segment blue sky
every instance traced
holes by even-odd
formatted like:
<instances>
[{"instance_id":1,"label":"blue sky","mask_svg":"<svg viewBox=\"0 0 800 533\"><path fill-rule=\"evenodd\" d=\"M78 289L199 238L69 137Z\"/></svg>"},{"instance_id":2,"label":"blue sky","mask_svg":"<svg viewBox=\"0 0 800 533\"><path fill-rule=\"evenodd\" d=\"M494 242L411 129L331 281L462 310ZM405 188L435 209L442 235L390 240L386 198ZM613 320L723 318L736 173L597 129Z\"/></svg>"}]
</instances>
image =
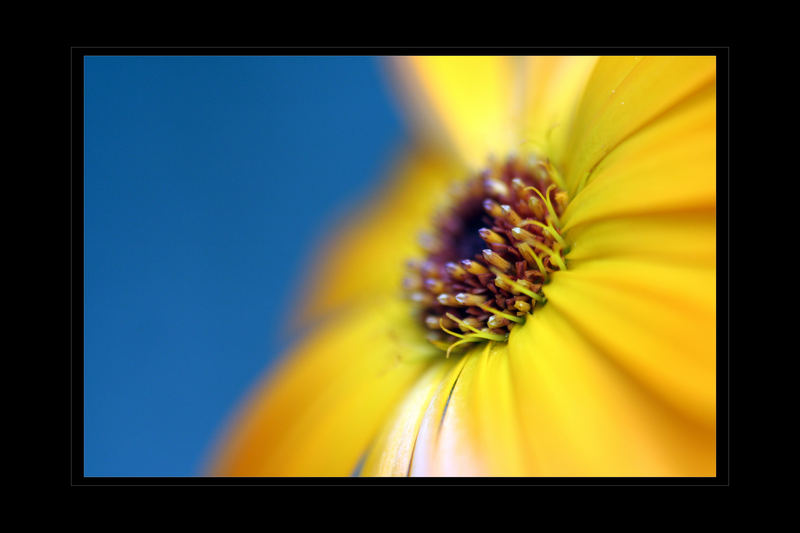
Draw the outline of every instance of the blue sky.
<instances>
[{"instance_id":1,"label":"blue sky","mask_svg":"<svg viewBox=\"0 0 800 533\"><path fill-rule=\"evenodd\" d=\"M323 241L327 229L378 187L381 174L408 134L377 59L357 57L86 57L85 66L84 282L85 476L182 476L199 474L213 441L243 395L291 342L286 332L286 309L292 307L314 246Z\"/></svg>"}]
</instances>

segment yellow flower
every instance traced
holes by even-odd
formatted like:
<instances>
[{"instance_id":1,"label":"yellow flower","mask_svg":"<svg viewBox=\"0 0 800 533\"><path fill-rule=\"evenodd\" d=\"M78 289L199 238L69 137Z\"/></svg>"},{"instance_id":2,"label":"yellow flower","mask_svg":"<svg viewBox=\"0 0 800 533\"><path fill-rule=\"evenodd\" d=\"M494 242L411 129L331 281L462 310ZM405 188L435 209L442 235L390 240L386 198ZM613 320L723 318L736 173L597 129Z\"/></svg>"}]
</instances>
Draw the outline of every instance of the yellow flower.
<instances>
[{"instance_id":1,"label":"yellow flower","mask_svg":"<svg viewBox=\"0 0 800 533\"><path fill-rule=\"evenodd\" d=\"M305 323L322 322L249 399L219 453L213 472L222 475L275 476L421 475L626 476L715 476L716 470L716 62L714 57L636 57L446 58L397 58L395 68L419 130L418 142L396 166L395 177L387 189L348 225L323 254L303 312ZM450 187L512 154L521 161L533 155L551 164L553 178L567 201L557 220L567 269L554 268L539 293L548 299L511 328L506 338L462 345L448 355L428 341L418 310L401 289L407 259L423 255L416 241L420 231L431 230L433 213L454 201Z\"/></svg>"}]
</instances>

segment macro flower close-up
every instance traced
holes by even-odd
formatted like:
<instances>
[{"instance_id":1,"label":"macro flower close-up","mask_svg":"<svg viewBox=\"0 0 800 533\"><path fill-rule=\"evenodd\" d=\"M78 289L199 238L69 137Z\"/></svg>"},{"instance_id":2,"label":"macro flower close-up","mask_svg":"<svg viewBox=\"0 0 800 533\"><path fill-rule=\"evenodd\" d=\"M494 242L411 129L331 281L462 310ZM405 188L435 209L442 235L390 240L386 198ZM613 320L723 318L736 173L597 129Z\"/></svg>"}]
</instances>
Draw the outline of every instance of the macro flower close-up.
<instances>
[{"instance_id":1,"label":"macro flower close-up","mask_svg":"<svg viewBox=\"0 0 800 533\"><path fill-rule=\"evenodd\" d=\"M431 57L387 57L387 70L415 134L381 190L328 236L293 310L295 326L305 333L243 401L220 441L208 473L218 476L711 476L717 475L716 234L716 56Z\"/></svg>"}]
</instances>

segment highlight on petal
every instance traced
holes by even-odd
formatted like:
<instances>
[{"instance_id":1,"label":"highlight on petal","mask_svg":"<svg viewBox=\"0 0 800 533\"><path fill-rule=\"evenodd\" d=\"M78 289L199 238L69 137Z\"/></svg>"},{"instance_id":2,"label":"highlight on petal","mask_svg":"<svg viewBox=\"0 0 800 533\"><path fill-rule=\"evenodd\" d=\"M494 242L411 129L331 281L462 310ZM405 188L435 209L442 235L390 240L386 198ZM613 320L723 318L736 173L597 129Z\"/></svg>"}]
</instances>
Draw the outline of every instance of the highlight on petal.
<instances>
[{"instance_id":1,"label":"highlight on petal","mask_svg":"<svg viewBox=\"0 0 800 533\"><path fill-rule=\"evenodd\" d=\"M651 392L649 386L615 358L607 343L598 343L584 333L585 323L565 314L562 310L583 303L574 298L567 302L561 294L553 296L558 304L547 303L523 326L512 331L508 346L515 395L533 469L529 475L550 476L714 476L716 469L715 426L699 423ZM606 337L623 337L628 342L627 350L636 350L642 360L652 359L651 366L657 373L659 365L671 365L661 357L676 355L666 348L653 351L665 331L646 331L653 334L652 342L638 345L644 333L631 334L639 324L633 322L613 323L609 321L603 324ZM602 314L620 311L618 307L602 308ZM622 311L620 317L631 318Z\"/></svg>"},{"instance_id":2,"label":"highlight on petal","mask_svg":"<svg viewBox=\"0 0 800 533\"><path fill-rule=\"evenodd\" d=\"M419 255L419 235L428 230L435 210L446 200L448 187L455 181L462 179L466 170L454 160L433 151L420 148L409 148L393 166L386 186L375 197L365 201L365 206L336 233L332 233L313 261L313 269L302 298L297 321L303 323L320 317L344 305L351 305L379 294L399 295L407 259Z\"/></svg>"},{"instance_id":3,"label":"highlight on petal","mask_svg":"<svg viewBox=\"0 0 800 533\"><path fill-rule=\"evenodd\" d=\"M522 129L519 133L522 147L531 148L539 154L546 154L558 167L562 166L563 153L579 103L589 77L593 70L598 58L593 56L539 56L520 58L520 75L523 81L523 91L524 95Z\"/></svg>"},{"instance_id":4,"label":"highlight on petal","mask_svg":"<svg viewBox=\"0 0 800 533\"><path fill-rule=\"evenodd\" d=\"M481 454L477 444L479 435L475 433L476 425L468 423L475 414L471 411L471 390L478 363L478 355L483 347L479 346L470 350L451 370L448 376L444 379L424 413L416 440L413 461L409 472L410 476L488 476L493 474L486 457Z\"/></svg>"},{"instance_id":5,"label":"highlight on petal","mask_svg":"<svg viewBox=\"0 0 800 533\"><path fill-rule=\"evenodd\" d=\"M678 104L620 145L598 165L584 187L572 200L562 217L562 226L567 233L580 224L629 215L647 215L684 210L715 209L716 195L716 98L715 85L711 84Z\"/></svg>"},{"instance_id":6,"label":"highlight on petal","mask_svg":"<svg viewBox=\"0 0 800 533\"><path fill-rule=\"evenodd\" d=\"M711 208L697 210L622 216L615 218L595 220L590 224L581 224L567 234L572 244L567 261L573 268L579 263L599 259L622 257L658 261L668 264L680 264L709 269L716 268L716 210Z\"/></svg>"},{"instance_id":7,"label":"highlight on petal","mask_svg":"<svg viewBox=\"0 0 800 533\"><path fill-rule=\"evenodd\" d=\"M685 99L715 83L716 69L716 58L687 56L681 57L604 57L599 60L586 85L581 103L571 129L570 136L563 163L564 176L572 196L581 188L596 165L626 139Z\"/></svg>"},{"instance_id":8,"label":"highlight on petal","mask_svg":"<svg viewBox=\"0 0 800 533\"><path fill-rule=\"evenodd\" d=\"M453 367L458 364L456 358L448 359L439 358L417 382L407 395L396 411L389 419L382 433L370 448L370 452L365 461L361 476L409 476L413 460L417 439L425 412L437 391L444 387L445 378L453 371Z\"/></svg>"},{"instance_id":9,"label":"highlight on petal","mask_svg":"<svg viewBox=\"0 0 800 533\"><path fill-rule=\"evenodd\" d=\"M431 141L446 142L472 170L482 167L490 153L502 158L516 147L518 130L514 126L520 122L522 96L514 60L506 57L470 57L466 56L444 57L395 57L394 68L402 91L401 96L406 99L420 136Z\"/></svg>"},{"instance_id":10,"label":"highlight on petal","mask_svg":"<svg viewBox=\"0 0 800 533\"><path fill-rule=\"evenodd\" d=\"M599 347L651 391L699 423L714 425L716 409L716 269L688 264L668 264L622 257L618 259L600 259L571 266L567 272L558 273L547 291L548 304L556 308Z\"/></svg>"},{"instance_id":11,"label":"highlight on petal","mask_svg":"<svg viewBox=\"0 0 800 533\"><path fill-rule=\"evenodd\" d=\"M352 473L389 415L432 360L440 358L440 353L415 332L410 311L405 304L385 298L336 318L301 344L268 379L256 389L228 433L211 470L213 475L234 476L347 476Z\"/></svg>"},{"instance_id":12,"label":"highlight on petal","mask_svg":"<svg viewBox=\"0 0 800 533\"><path fill-rule=\"evenodd\" d=\"M461 357L442 360L424 375L391 419L367 459L362 475L465 476L518 476L532 471L530 459L525 448L512 387L507 347L504 343L486 343L471 349Z\"/></svg>"}]
</instances>

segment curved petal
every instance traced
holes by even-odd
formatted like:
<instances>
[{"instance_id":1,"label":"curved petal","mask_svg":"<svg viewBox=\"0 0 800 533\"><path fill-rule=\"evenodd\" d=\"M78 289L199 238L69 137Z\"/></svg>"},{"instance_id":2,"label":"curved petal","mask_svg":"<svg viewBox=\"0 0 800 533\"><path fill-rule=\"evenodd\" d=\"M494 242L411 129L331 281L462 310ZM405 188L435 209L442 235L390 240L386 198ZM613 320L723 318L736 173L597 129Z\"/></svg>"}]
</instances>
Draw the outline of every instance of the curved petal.
<instances>
[{"instance_id":1,"label":"curved petal","mask_svg":"<svg viewBox=\"0 0 800 533\"><path fill-rule=\"evenodd\" d=\"M466 170L455 161L437 152L413 147L394 166L389 180L382 191L366 203L366 208L360 211L332 236L313 262L314 267L304 294L297 322L309 321L347 304L354 304L361 300L372 298L377 294L397 295L401 287L406 261L423 253L417 241L420 233L429 229L435 210L446 201L448 187L452 182L463 178Z\"/></svg>"},{"instance_id":2,"label":"curved petal","mask_svg":"<svg viewBox=\"0 0 800 533\"><path fill-rule=\"evenodd\" d=\"M547 155L559 168L563 165L563 154L580 99L588 79L598 59L593 56L541 56L523 58L521 72L524 98L522 131L520 137L523 147L530 147L539 154Z\"/></svg>"},{"instance_id":3,"label":"curved petal","mask_svg":"<svg viewBox=\"0 0 800 533\"><path fill-rule=\"evenodd\" d=\"M524 476L533 471L535 459L524 439L520 422L521 413L517 406L513 379L510 366L508 346L506 343L489 343L487 347L481 351L477 361L474 378L472 382L470 409L473 414L467 421L474 425L474 433L477 437L479 454L484 457L493 476Z\"/></svg>"},{"instance_id":4,"label":"curved petal","mask_svg":"<svg viewBox=\"0 0 800 533\"><path fill-rule=\"evenodd\" d=\"M573 266L579 263L598 259L617 258L621 257L657 261L667 264L681 264L713 269L716 265L716 210L712 208L689 211L635 215L616 218L596 220L589 224L580 225L567 234L572 244L566 263Z\"/></svg>"},{"instance_id":5,"label":"curved petal","mask_svg":"<svg viewBox=\"0 0 800 533\"><path fill-rule=\"evenodd\" d=\"M568 271L556 274L546 290L550 302L598 347L657 396L698 423L711 427L715 423L716 305L716 109L715 86L713 82L683 100L623 142L597 166L588 184L575 196L561 219L571 249L567 257Z\"/></svg>"},{"instance_id":6,"label":"curved petal","mask_svg":"<svg viewBox=\"0 0 800 533\"><path fill-rule=\"evenodd\" d=\"M715 57L606 57L600 59L587 83L584 94L570 133L570 140L566 150L562 169L571 197L582 188L595 166L629 137L689 97L715 83L716 61Z\"/></svg>"},{"instance_id":7,"label":"curved petal","mask_svg":"<svg viewBox=\"0 0 800 533\"><path fill-rule=\"evenodd\" d=\"M503 157L516 147L519 132L514 127L520 120L521 91L514 61L506 57L470 56L440 57L395 57L394 65L401 88L401 96L406 99L416 126L418 135L425 139L447 143L472 170L485 166L488 155Z\"/></svg>"},{"instance_id":8,"label":"curved petal","mask_svg":"<svg viewBox=\"0 0 800 533\"><path fill-rule=\"evenodd\" d=\"M413 460L408 474L412 476L490 476L492 472L488 462L478 449L478 435L470 421L474 419L470 401L471 389L478 363L481 346L472 349L460 359L440 385L424 413L416 439Z\"/></svg>"},{"instance_id":9,"label":"curved petal","mask_svg":"<svg viewBox=\"0 0 800 533\"><path fill-rule=\"evenodd\" d=\"M469 349L456 363L449 366L449 372L434 390L433 383L427 383L424 394L401 409L398 420L410 415L415 422L416 432L405 431L398 440L404 444L393 448L410 450L402 464L411 476L520 476L532 471L529 451L525 447L513 390L506 343L486 343Z\"/></svg>"},{"instance_id":10,"label":"curved petal","mask_svg":"<svg viewBox=\"0 0 800 533\"><path fill-rule=\"evenodd\" d=\"M381 434L371 447L361 472L361 476L410 476L410 470L423 417L438 390L442 389L457 360L441 358L433 363L431 367L418 381L389 420Z\"/></svg>"},{"instance_id":11,"label":"curved petal","mask_svg":"<svg viewBox=\"0 0 800 533\"><path fill-rule=\"evenodd\" d=\"M415 324L411 324L412 314L406 305L390 300L380 300L337 318L300 345L275 373L255 391L229 433L212 470L215 475L240 476L346 476L351 474L388 416L432 359L441 357L441 352L425 341Z\"/></svg>"},{"instance_id":12,"label":"curved petal","mask_svg":"<svg viewBox=\"0 0 800 533\"><path fill-rule=\"evenodd\" d=\"M557 273L545 291L549 305L555 308L611 359L666 402L701 424L714 426L716 410L716 273L713 265L703 266L647 260L623 256L618 258L597 259L569 265L569 271Z\"/></svg>"},{"instance_id":13,"label":"curved petal","mask_svg":"<svg viewBox=\"0 0 800 533\"><path fill-rule=\"evenodd\" d=\"M568 233L577 226L590 222L624 216L714 209L716 201L716 92L713 84L684 101L650 125L631 137L605 158L597 167L588 183L572 200L562 217L562 226Z\"/></svg>"},{"instance_id":14,"label":"curved petal","mask_svg":"<svg viewBox=\"0 0 800 533\"><path fill-rule=\"evenodd\" d=\"M716 467L715 448L715 427L696 423L663 401L620 366L607 350L591 341L558 306L549 303L536 311L527 323L511 332L508 348L522 430L525 434L533 467L532 475L551 476L714 476ZM635 331L635 325L627 324L612 332L623 339ZM649 354L644 347L640 352L644 356Z\"/></svg>"}]
</instances>

